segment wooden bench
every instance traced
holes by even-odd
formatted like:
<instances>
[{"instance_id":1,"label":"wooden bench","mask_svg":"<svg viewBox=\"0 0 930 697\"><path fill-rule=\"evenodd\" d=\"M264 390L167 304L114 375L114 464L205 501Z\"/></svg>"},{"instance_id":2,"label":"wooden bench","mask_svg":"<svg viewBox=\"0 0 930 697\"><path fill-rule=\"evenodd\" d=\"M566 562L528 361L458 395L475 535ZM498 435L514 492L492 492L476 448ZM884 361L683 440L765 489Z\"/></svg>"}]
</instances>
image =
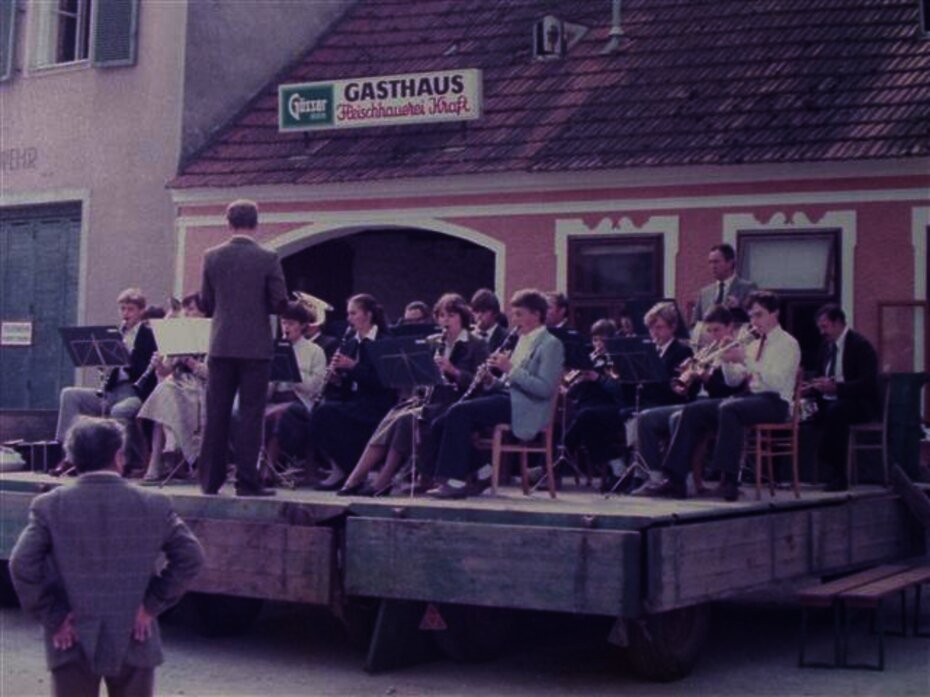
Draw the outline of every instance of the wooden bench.
<instances>
[{"instance_id":1,"label":"wooden bench","mask_svg":"<svg viewBox=\"0 0 930 697\"><path fill-rule=\"evenodd\" d=\"M916 597L913 623L915 636L928 636L920 631L920 606L922 585L930 582L930 565L915 567L843 592L839 597L846 609L859 608L873 611L878 641L878 664L850 664L844 659L844 667L865 668L879 670L884 670L884 600L900 593L902 619L901 634L907 636L906 595L909 588L915 588ZM849 615L847 611L844 626L844 644L848 646L849 628Z\"/></svg>"},{"instance_id":2,"label":"wooden bench","mask_svg":"<svg viewBox=\"0 0 930 697\"><path fill-rule=\"evenodd\" d=\"M915 566L908 564L884 565L802 590L797 596L802 608L802 620L799 659L799 667L836 667L884 669L884 651L883 600L900 592L902 605L902 635L906 635L906 591L913 586L916 590L914 629L915 636L928 636L919 629L921 590L923 584L930 582L930 565ZM856 608L874 610L879 644L879 658L877 665L848 663L849 625L849 609ZM810 608L833 608L834 656L832 663L806 661L805 655L807 636L807 614Z\"/></svg>"},{"instance_id":3,"label":"wooden bench","mask_svg":"<svg viewBox=\"0 0 930 697\"><path fill-rule=\"evenodd\" d=\"M897 565L885 565L840 578L832 581L803 589L797 596L802 608L799 667L838 667L844 664L844 652L842 628L843 624L843 608L838 597L843 593L868 583L874 582L907 570L909 566L901 564ZM834 617L834 658L832 663L822 662L808 662L805 658L808 612L810 608L832 608Z\"/></svg>"}]
</instances>

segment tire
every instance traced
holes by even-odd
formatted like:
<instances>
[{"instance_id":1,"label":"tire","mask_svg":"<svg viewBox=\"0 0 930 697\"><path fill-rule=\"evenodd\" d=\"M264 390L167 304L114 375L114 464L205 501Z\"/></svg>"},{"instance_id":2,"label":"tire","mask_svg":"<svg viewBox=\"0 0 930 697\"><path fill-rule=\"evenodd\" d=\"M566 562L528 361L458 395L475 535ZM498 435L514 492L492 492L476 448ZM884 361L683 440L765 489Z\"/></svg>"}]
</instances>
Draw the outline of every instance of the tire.
<instances>
[{"instance_id":1,"label":"tire","mask_svg":"<svg viewBox=\"0 0 930 697\"><path fill-rule=\"evenodd\" d=\"M508 646L512 645L515 632L515 614L511 610L496 608L444 604L439 606L440 613L448 628L434 632L435 641L441 652L447 657L455 661L469 663L489 661L501 655Z\"/></svg>"},{"instance_id":2,"label":"tire","mask_svg":"<svg viewBox=\"0 0 930 697\"><path fill-rule=\"evenodd\" d=\"M710 612L708 605L698 605L652 615L630 623L630 643L626 650L626 657L629 667L641 677L658 682L671 682L685 677L693 670L708 633Z\"/></svg>"},{"instance_id":3,"label":"tire","mask_svg":"<svg viewBox=\"0 0 930 697\"><path fill-rule=\"evenodd\" d=\"M190 594L196 610L198 631L205 636L214 637L237 635L244 633L252 627L262 608L264 602L260 599L211 594L199 594Z\"/></svg>"}]
</instances>

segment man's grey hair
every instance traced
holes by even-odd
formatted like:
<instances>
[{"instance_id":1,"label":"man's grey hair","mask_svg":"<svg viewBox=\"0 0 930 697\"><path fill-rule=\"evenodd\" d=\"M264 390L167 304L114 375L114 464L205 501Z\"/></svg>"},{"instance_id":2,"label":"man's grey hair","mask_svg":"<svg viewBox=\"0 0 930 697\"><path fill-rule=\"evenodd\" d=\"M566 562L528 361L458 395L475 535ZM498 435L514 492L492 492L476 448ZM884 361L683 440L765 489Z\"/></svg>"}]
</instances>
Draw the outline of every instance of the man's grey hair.
<instances>
[{"instance_id":1,"label":"man's grey hair","mask_svg":"<svg viewBox=\"0 0 930 697\"><path fill-rule=\"evenodd\" d=\"M66 434L64 447L68 461L81 473L105 469L113 465L118 451L123 448L125 440L124 426L112 419L89 417L80 417Z\"/></svg>"}]
</instances>

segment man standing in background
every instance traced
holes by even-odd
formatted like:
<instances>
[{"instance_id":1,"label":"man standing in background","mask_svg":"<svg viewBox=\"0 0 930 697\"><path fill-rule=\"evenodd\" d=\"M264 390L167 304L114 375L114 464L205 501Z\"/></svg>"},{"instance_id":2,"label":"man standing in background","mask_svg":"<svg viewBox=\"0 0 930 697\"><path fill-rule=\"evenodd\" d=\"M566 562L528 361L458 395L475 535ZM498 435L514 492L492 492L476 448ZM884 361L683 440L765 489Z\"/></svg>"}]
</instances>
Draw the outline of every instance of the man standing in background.
<instances>
[{"instance_id":1,"label":"man standing in background","mask_svg":"<svg viewBox=\"0 0 930 697\"><path fill-rule=\"evenodd\" d=\"M208 366L205 433L200 468L201 488L205 494L217 494L226 479L231 412L237 393L239 397L239 414L233 444L236 466L236 494L242 496L273 495L275 491L261 488L257 466L261 445L262 427L273 353L273 335L269 315L280 313L288 303L281 261L274 252L259 245L253 237L258 221L257 204L247 200L236 200L227 207L226 216L231 238L223 244L207 250L204 258L201 291L205 314L212 319Z\"/></svg>"},{"instance_id":2,"label":"man standing in background","mask_svg":"<svg viewBox=\"0 0 930 697\"><path fill-rule=\"evenodd\" d=\"M708 264L715 282L702 288L699 293L697 303L694 308L693 323L702 321L713 306L722 306L734 313L734 320L739 323L748 321L745 305L748 295L758 287L751 281L736 276L736 256L732 245L724 243L712 247L708 256Z\"/></svg>"}]
</instances>

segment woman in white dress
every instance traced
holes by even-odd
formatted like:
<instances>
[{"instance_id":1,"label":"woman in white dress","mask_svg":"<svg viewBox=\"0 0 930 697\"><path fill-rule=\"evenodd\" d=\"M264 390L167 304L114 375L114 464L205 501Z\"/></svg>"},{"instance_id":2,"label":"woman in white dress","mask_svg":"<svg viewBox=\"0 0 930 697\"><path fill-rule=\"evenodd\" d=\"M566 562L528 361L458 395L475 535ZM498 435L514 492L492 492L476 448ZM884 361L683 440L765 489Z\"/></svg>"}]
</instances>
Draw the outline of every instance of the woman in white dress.
<instances>
[{"instance_id":1,"label":"woman in white dress","mask_svg":"<svg viewBox=\"0 0 930 697\"><path fill-rule=\"evenodd\" d=\"M169 360L156 353L153 357L154 368L159 378L159 383L140 409L137 418L153 421L152 443L150 459L143 481L154 482L163 479L167 473L163 453L178 450L189 465L193 465L199 455L205 418L205 391L207 368L205 361L191 356L181 357ZM199 294L193 294L182 299L183 317L203 317Z\"/></svg>"}]
</instances>

